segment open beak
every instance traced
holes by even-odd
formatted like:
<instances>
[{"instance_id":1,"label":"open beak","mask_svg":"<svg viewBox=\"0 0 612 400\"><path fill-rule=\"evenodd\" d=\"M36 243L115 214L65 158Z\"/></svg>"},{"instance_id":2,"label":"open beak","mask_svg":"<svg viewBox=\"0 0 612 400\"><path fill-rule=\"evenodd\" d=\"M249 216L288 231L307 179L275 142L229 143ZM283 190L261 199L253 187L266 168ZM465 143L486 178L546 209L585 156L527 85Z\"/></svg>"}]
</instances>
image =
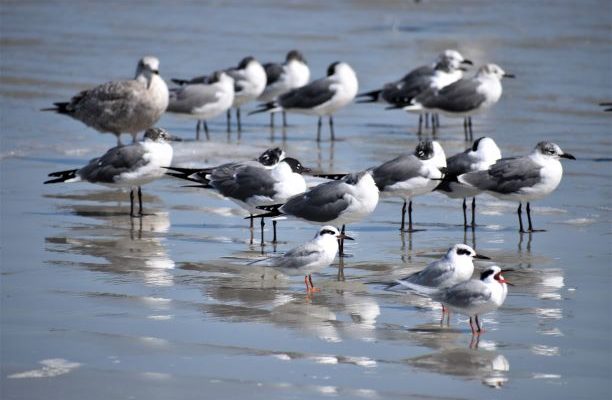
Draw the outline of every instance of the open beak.
<instances>
[{"instance_id":1,"label":"open beak","mask_svg":"<svg viewBox=\"0 0 612 400\"><path fill-rule=\"evenodd\" d=\"M354 240L353 238L342 233L341 233L335 237L339 238L337 239L344 240Z\"/></svg>"},{"instance_id":2,"label":"open beak","mask_svg":"<svg viewBox=\"0 0 612 400\"><path fill-rule=\"evenodd\" d=\"M503 283L504 283L510 286L514 286L515 285L511 283L506 280L502 277L501 276L498 278L498 282Z\"/></svg>"},{"instance_id":3,"label":"open beak","mask_svg":"<svg viewBox=\"0 0 612 400\"><path fill-rule=\"evenodd\" d=\"M465 60L461 61L461 64L464 64L473 65L473 62L472 61L468 59L463 59Z\"/></svg>"},{"instance_id":4,"label":"open beak","mask_svg":"<svg viewBox=\"0 0 612 400\"><path fill-rule=\"evenodd\" d=\"M485 260L490 260L491 258L480 254L477 254L472 258Z\"/></svg>"},{"instance_id":5,"label":"open beak","mask_svg":"<svg viewBox=\"0 0 612 400\"><path fill-rule=\"evenodd\" d=\"M515 285L506 280L501 274L506 272L515 271L512 269L505 269L501 270L497 278L497 279L500 283L504 283L510 286L515 286Z\"/></svg>"},{"instance_id":6,"label":"open beak","mask_svg":"<svg viewBox=\"0 0 612 400\"><path fill-rule=\"evenodd\" d=\"M559 156L562 158L570 159L572 160L576 160L576 158L571 154L567 153L563 153L563 154Z\"/></svg>"},{"instance_id":7,"label":"open beak","mask_svg":"<svg viewBox=\"0 0 612 400\"><path fill-rule=\"evenodd\" d=\"M513 74L504 73L503 77L506 78L514 78L517 77Z\"/></svg>"}]
</instances>

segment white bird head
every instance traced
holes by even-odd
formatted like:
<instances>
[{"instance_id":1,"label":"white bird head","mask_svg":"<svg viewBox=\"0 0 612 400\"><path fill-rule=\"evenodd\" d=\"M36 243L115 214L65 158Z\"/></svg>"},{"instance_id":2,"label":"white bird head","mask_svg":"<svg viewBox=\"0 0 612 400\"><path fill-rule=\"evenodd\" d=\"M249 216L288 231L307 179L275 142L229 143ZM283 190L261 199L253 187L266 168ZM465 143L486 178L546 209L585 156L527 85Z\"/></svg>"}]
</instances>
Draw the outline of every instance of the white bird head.
<instances>
[{"instance_id":1,"label":"white bird head","mask_svg":"<svg viewBox=\"0 0 612 400\"><path fill-rule=\"evenodd\" d=\"M145 56L139 60L136 71L135 75L135 79L146 82L147 88L150 87L152 79L154 75L159 75L159 65L160 63L158 58L151 56Z\"/></svg>"},{"instance_id":2,"label":"white bird head","mask_svg":"<svg viewBox=\"0 0 612 400\"><path fill-rule=\"evenodd\" d=\"M472 263L473 258L480 259L488 260L491 258L476 253L474 249L469 246L465 244L456 244L448 250L446 257L450 259L458 262L463 260L467 262Z\"/></svg>"},{"instance_id":3,"label":"white bird head","mask_svg":"<svg viewBox=\"0 0 612 400\"><path fill-rule=\"evenodd\" d=\"M499 80L503 78L512 78L516 77L512 74L506 73L499 65L490 63L491 64L486 64L480 67L478 71L477 76L488 76L493 77Z\"/></svg>"},{"instance_id":4,"label":"white bird head","mask_svg":"<svg viewBox=\"0 0 612 400\"><path fill-rule=\"evenodd\" d=\"M534 150L534 152L541 156L548 158L555 158L553 159L565 158L575 160L574 156L568 153L566 153L556 144L551 142L543 141L537 144Z\"/></svg>"},{"instance_id":5,"label":"white bird head","mask_svg":"<svg viewBox=\"0 0 612 400\"><path fill-rule=\"evenodd\" d=\"M502 157L501 152L499 148L493 139L488 137L481 137L474 141L471 149L476 155L478 159L484 162L492 163L498 160Z\"/></svg>"},{"instance_id":6,"label":"white bird head","mask_svg":"<svg viewBox=\"0 0 612 400\"><path fill-rule=\"evenodd\" d=\"M498 266L491 266L485 270L481 273L480 280L485 283L490 284L496 282L502 285L503 288L506 285L513 285L505 279L501 274L506 271L502 269Z\"/></svg>"},{"instance_id":7,"label":"white bird head","mask_svg":"<svg viewBox=\"0 0 612 400\"><path fill-rule=\"evenodd\" d=\"M143 140L149 140L155 142L159 142L161 143L169 141L181 141L177 138L164 129L156 127L151 127L145 131L144 135Z\"/></svg>"},{"instance_id":8,"label":"white bird head","mask_svg":"<svg viewBox=\"0 0 612 400\"><path fill-rule=\"evenodd\" d=\"M457 51L458 50L447 49L439 55L436 64L435 68L438 69L442 68L448 71L452 71L460 69L465 71L465 68L461 67L462 64L473 65L472 61L464 58L462 54Z\"/></svg>"},{"instance_id":9,"label":"white bird head","mask_svg":"<svg viewBox=\"0 0 612 400\"><path fill-rule=\"evenodd\" d=\"M330 225L327 225L320 228L320 229L315 236L315 238L320 238L324 240L332 240L337 241L337 239L341 239L354 240L354 239L342 233L335 227Z\"/></svg>"},{"instance_id":10,"label":"white bird head","mask_svg":"<svg viewBox=\"0 0 612 400\"><path fill-rule=\"evenodd\" d=\"M267 167L272 167L285 158L285 153L279 146L274 148L269 148L258 157L257 161L263 165Z\"/></svg>"}]
</instances>

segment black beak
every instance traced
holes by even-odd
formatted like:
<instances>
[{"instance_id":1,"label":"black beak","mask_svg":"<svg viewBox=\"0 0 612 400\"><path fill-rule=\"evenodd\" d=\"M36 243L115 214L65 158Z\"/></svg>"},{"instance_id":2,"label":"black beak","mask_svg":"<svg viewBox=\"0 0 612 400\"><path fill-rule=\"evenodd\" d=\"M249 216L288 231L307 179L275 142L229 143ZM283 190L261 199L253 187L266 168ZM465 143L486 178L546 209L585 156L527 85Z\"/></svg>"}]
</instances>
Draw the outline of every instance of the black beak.
<instances>
[{"instance_id":1,"label":"black beak","mask_svg":"<svg viewBox=\"0 0 612 400\"><path fill-rule=\"evenodd\" d=\"M156 75L159 75L159 70L152 70L151 72Z\"/></svg>"},{"instance_id":2,"label":"black beak","mask_svg":"<svg viewBox=\"0 0 612 400\"><path fill-rule=\"evenodd\" d=\"M301 173L308 173L312 172L312 169L311 168L303 167L302 166Z\"/></svg>"},{"instance_id":3,"label":"black beak","mask_svg":"<svg viewBox=\"0 0 612 400\"><path fill-rule=\"evenodd\" d=\"M576 158L571 154L567 153L563 153L563 154L559 156L562 158L570 159L572 160L576 160Z\"/></svg>"},{"instance_id":4,"label":"black beak","mask_svg":"<svg viewBox=\"0 0 612 400\"><path fill-rule=\"evenodd\" d=\"M337 238L343 240L354 240L353 238L342 233L341 232L338 236L337 234Z\"/></svg>"},{"instance_id":5,"label":"black beak","mask_svg":"<svg viewBox=\"0 0 612 400\"><path fill-rule=\"evenodd\" d=\"M515 78L515 75L514 74L510 74L506 73L502 76L505 78Z\"/></svg>"},{"instance_id":6,"label":"black beak","mask_svg":"<svg viewBox=\"0 0 612 400\"><path fill-rule=\"evenodd\" d=\"M473 258L478 259L486 260L490 260L492 258L483 255L477 254L473 256Z\"/></svg>"},{"instance_id":7,"label":"black beak","mask_svg":"<svg viewBox=\"0 0 612 400\"><path fill-rule=\"evenodd\" d=\"M465 59L460 63L463 64L473 65L473 62L472 61L468 59Z\"/></svg>"},{"instance_id":8,"label":"black beak","mask_svg":"<svg viewBox=\"0 0 612 400\"><path fill-rule=\"evenodd\" d=\"M180 137L172 135L168 135L168 136L167 140L172 141L181 142L184 140Z\"/></svg>"},{"instance_id":9,"label":"black beak","mask_svg":"<svg viewBox=\"0 0 612 400\"><path fill-rule=\"evenodd\" d=\"M467 72L468 70L468 68L464 67L460 67L458 68L460 71Z\"/></svg>"}]
</instances>

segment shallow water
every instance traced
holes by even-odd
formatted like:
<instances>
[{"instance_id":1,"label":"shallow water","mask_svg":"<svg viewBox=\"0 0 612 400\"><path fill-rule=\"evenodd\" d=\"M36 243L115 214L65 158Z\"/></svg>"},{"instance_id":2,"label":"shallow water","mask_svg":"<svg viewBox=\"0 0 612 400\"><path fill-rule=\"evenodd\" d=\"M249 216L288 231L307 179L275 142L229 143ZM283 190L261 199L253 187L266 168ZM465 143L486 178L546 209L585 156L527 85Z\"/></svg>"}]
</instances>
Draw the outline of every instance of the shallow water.
<instances>
[{"instance_id":1,"label":"shallow water","mask_svg":"<svg viewBox=\"0 0 612 400\"><path fill-rule=\"evenodd\" d=\"M181 4L160 1L148 6L121 2L88 3L27 1L3 2L1 9L0 106L1 242L1 395L3 399L62 398L406 398L607 398L611 395L610 222L610 134L612 115L602 112L596 103L611 99L610 2L543 1L539 2L424 1L419 3L389 1L283 2L272 0L256 3L235 1ZM505 155L525 154L541 139L553 140L579 160L564 162L564 181L553 195L534 204L535 225L549 231L526 236L516 233L515 205L483 197L478 204L478 229L463 232L460 202L435 194L415 200L415 221L424 231L410 235L397 232L401 203L394 199L382 201L370 219L348 227L356 241L347 245L351 256L313 277L321 292L307 298L301 279L278 276L245 263L261 255L257 228L253 245L241 209L215 195L185 188L168 178L144 187L146 208L151 215L130 220L126 195L88 184L42 186L48 172L76 167L115 144L112 135L100 135L76 121L37 110L105 80L131 77L137 59L146 53L160 56L163 78L191 76L231 65L250 53L263 61L281 60L288 49L301 48L310 63L313 78L321 76L330 62L343 59L355 67L363 90L373 89L434 58L444 48L456 48L478 64L493 60L518 77L504 82L504 94L498 106L475 120L475 136L493 136ZM342 140L315 145L315 119L289 115L290 128L270 133L267 116L244 117L242 136L225 134L223 117L211 122L213 142L175 144L175 165L210 165L253 157L271 144L280 145L308 166L333 173L363 169L414 148L416 118L375 105L354 104L336 115L336 133ZM440 308L420 297L387 292L380 283L422 268L456 242L467 242L499 264L516 269L506 277L515 283L502 309L484 316L486 334L473 341L465 318L453 316L450 327L439 327ZM315 235L313 225L280 222L278 246L265 245L263 253L282 252ZM448 155L464 149L461 121L443 118L439 138ZM184 138L193 138L195 122L164 115L159 125Z\"/></svg>"}]
</instances>

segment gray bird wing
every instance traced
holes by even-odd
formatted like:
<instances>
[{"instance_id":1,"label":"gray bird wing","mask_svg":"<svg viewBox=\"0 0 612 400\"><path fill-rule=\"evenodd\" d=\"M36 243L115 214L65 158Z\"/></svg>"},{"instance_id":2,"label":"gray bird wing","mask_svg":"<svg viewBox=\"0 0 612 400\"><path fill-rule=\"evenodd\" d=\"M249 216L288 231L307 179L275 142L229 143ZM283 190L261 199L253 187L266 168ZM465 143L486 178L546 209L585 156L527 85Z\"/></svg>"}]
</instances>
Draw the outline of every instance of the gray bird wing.
<instances>
[{"instance_id":1,"label":"gray bird wing","mask_svg":"<svg viewBox=\"0 0 612 400\"><path fill-rule=\"evenodd\" d=\"M202 75L190 79L188 82L190 84L204 84L209 82L210 78L210 76L208 75Z\"/></svg>"},{"instance_id":2,"label":"gray bird wing","mask_svg":"<svg viewBox=\"0 0 612 400\"><path fill-rule=\"evenodd\" d=\"M280 209L282 213L305 219L310 221L324 223L335 219L348 207L349 203L344 197L345 193L342 186L347 184L338 180L321 184L313 188L305 193L294 196L287 201Z\"/></svg>"},{"instance_id":3,"label":"gray bird wing","mask_svg":"<svg viewBox=\"0 0 612 400\"><path fill-rule=\"evenodd\" d=\"M110 149L101 157L92 159L86 166L80 169L77 173L81 178L92 183L114 183L116 178L121 174L135 170L149 163L142 157L145 153L143 146L136 144L119 146Z\"/></svg>"},{"instance_id":4,"label":"gray bird wing","mask_svg":"<svg viewBox=\"0 0 612 400\"><path fill-rule=\"evenodd\" d=\"M282 75L284 71L283 65L276 63L268 63L263 66L266 73L267 81L267 87L278 81Z\"/></svg>"},{"instance_id":5,"label":"gray bird wing","mask_svg":"<svg viewBox=\"0 0 612 400\"><path fill-rule=\"evenodd\" d=\"M91 89L83 91L73 97L67 107L68 112L87 124L93 126L97 129L107 130L113 132L121 132L121 126L115 126L114 121L123 119L135 112L137 107L141 105L143 101L148 100L148 95L146 87L144 83L134 80L127 80L125 81L118 81L108 82Z\"/></svg>"},{"instance_id":6,"label":"gray bird wing","mask_svg":"<svg viewBox=\"0 0 612 400\"><path fill-rule=\"evenodd\" d=\"M440 292L433 297L435 300L461 308L466 308L476 306L480 304L485 303L490 300L492 294L490 288L481 281L479 280L474 279L460 283L446 290Z\"/></svg>"},{"instance_id":7,"label":"gray bird wing","mask_svg":"<svg viewBox=\"0 0 612 400\"><path fill-rule=\"evenodd\" d=\"M321 258L322 250L311 242L307 242L289 251L281 257L274 259L274 266L279 268L290 269L296 269L305 267L316 262Z\"/></svg>"},{"instance_id":8,"label":"gray bird wing","mask_svg":"<svg viewBox=\"0 0 612 400\"><path fill-rule=\"evenodd\" d=\"M241 164L227 164L216 168L212 172L210 176L210 184L224 196L246 202L246 200L253 196L264 196L273 198L276 193L274 186L277 182L272 177L269 170L259 167Z\"/></svg>"},{"instance_id":9,"label":"gray bird wing","mask_svg":"<svg viewBox=\"0 0 612 400\"><path fill-rule=\"evenodd\" d=\"M517 158L504 158L499 160L487 170L468 173L461 176L461 180L482 190L489 190L503 194L514 193L525 187L529 187L533 186L541 181L540 172L541 166L536 163L528 157L519 157Z\"/></svg>"},{"instance_id":10,"label":"gray bird wing","mask_svg":"<svg viewBox=\"0 0 612 400\"><path fill-rule=\"evenodd\" d=\"M286 93L279 97L278 102L284 109L308 109L313 108L330 100L336 92L329 87L334 83L330 79L322 78L302 87L293 90Z\"/></svg>"},{"instance_id":11,"label":"gray bird wing","mask_svg":"<svg viewBox=\"0 0 612 400\"><path fill-rule=\"evenodd\" d=\"M382 98L389 103L397 105L409 105L412 99L429 88L431 84L431 78L434 73L434 69L429 66L423 66L414 70L407 74L401 79L395 82L385 85L382 91Z\"/></svg>"},{"instance_id":12,"label":"gray bird wing","mask_svg":"<svg viewBox=\"0 0 612 400\"><path fill-rule=\"evenodd\" d=\"M485 96L477 91L480 83L477 79L461 79L445 87L438 91L429 90L416 97L416 101L428 108L436 108L450 112L466 112L474 109L481 105L486 100Z\"/></svg>"},{"instance_id":13,"label":"gray bird wing","mask_svg":"<svg viewBox=\"0 0 612 400\"><path fill-rule=\"evenodd\" d=\"M168 112L189 113L193 112L195 108L201 107L209 103L217 102L217 93L220 91L215 86L203 84L189 84L178 88L171 89L168 107Z\"/></svg>"},{"instance_id":14,"label":"gray bird wing","mask_svg":"<svg viewBox=\"0 0 612 400\"><path fill-rule=\"evenodd\" d=\"M447 166L446 167L445 177L456 177L460 175L471 171L471 167L474 161L468 154L472 149L468 149L463 152L454 155L446 159Z\"/></svg>"},{"instance_id":15,"label":"gray bird wing","mask_svg":"<svg viewBox=\"0 0 612 400\"><path fill-rule=\"evenodd\" d=\"M435 287L439 286L452 276L455 269L452 264L444 260L438 260L428 265L426 268L407 277L402 280L424 286Z\"/></svg>"},{"instance_id":16,"label":"gray bird wing","mask_svg":"<svg viewBox=\"0 0 612 400\"><path fill-rule=\"evenodd\" d=\"M408 155L402 155L384 163L378 167L374 168L372 174L377 186L380 191L384 191L385 188L394 184L400 182L419 176L419 171L423 163L415 156L410 154Z\"/></svg>"}]
</instances>

